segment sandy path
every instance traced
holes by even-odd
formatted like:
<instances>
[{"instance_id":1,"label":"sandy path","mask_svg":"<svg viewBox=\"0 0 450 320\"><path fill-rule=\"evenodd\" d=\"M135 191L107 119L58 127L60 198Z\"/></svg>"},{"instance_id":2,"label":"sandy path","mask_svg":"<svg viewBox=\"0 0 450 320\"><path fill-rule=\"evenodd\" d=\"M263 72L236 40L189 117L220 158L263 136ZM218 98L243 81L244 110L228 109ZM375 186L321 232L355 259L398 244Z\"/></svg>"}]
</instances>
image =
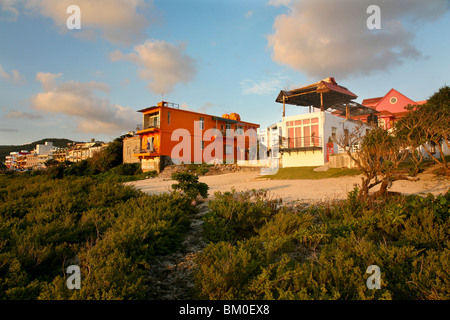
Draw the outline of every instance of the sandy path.
<instances>
[{"instance_id":1,"label":"sandy path","mask_svg":"<svg viewBox=\"0 0 450 320\"><path fill-rule=\"evenodd\" d=\"M257 179L259 172L239 172L210 176L201 176L199 180L208 184L210 197L217 191L225 192L230 191L233 187L238 191L242 191L256 189L268 189L272 196L282 198L284 202L292 202L296 201L305 202L315 202L342 199L346 198L348 192L352 190L361 180L360 176L354 176L313 180L279 180ZM429 193L438 194L445 193L450 187L450 178L436 177L431 174L424 173L419 176L420 180L415 182L411 181L398 181L394 182L390 190L406 194L425 194ZM135 186L145 192L152 194L159 194L163 192L168 192L174 181L160 178L154 178L133 182L127 183Z\"/></svg>"}]
</instances>

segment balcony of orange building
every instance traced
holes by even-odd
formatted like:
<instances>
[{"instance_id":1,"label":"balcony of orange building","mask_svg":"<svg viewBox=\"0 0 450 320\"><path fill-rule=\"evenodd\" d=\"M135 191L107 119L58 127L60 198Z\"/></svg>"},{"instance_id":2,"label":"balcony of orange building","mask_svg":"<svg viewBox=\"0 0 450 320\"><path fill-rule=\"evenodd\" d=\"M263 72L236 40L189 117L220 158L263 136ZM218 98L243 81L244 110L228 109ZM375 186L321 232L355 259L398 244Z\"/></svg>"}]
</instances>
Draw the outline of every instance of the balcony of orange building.
<instances>
[{"instance_id":1,"label":"balcony of orange building","mask_svg":"<svg viewBox=\"0 0 450 320\"><path fill-rule=\"evenodd\" d=\"M136 128L136 132L137 134L141 134L158 131L161 129L160 124L160 119L159 114L158 112L158 116L154 116L152 117L145 115L144 116L144 122L141 124L137 124Z\"/></svg>"},{"instance_id":2,"label":"balcony of orange building","mask_svg":"<svg viewBox=\"0 0 450 320\"><path fill-rule=\"evenodd\" d=\"M138 150L138 153L134 153L133 155L134 157L138 157L138 159L147 159L161 156L161 154L159 148L155 147L149 147L151 148L142 149Z\"/></svg>"}]
</instances>

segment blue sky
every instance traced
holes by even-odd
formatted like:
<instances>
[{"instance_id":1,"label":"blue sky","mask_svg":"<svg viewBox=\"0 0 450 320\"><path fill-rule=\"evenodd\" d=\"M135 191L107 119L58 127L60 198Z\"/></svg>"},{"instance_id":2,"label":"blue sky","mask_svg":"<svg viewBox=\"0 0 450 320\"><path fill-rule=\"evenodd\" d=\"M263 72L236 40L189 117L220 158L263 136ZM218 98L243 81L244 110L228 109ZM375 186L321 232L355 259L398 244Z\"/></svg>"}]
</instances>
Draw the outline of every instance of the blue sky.
<instances>
[{"instance_id":1,"label":"blue sky","mask_svg":"<svg viewBox=\"0 0 450 320\"><path fill-rule=\"evenodd\" d=\"M358 95L358 103L365 98L383 96L393 87L414 100L425 100L442 86L450 84L450 2L446 0L371 0L233 0L229 1L207 0L151 0L0 0L0 145L22 144L45 138L66 138L79 141L94 139L108 141L134 128L142 119L137 111L163 100L180 104L184 108L216 115L233 112L239 113L244 121L259 123L263 128L281 119L282 107L274 101L280 89L291 89L316 82L329 76L335 77L336 81ZM70 16L65 9L71 4L79 5L81 12L81 30L69 30L65 23ZM380 6L381 30L368 30L366 22L371 15L365 9L372 4ZM286 115L306 112L306 108L289 106Z\"/></svg>"}]
</instances>

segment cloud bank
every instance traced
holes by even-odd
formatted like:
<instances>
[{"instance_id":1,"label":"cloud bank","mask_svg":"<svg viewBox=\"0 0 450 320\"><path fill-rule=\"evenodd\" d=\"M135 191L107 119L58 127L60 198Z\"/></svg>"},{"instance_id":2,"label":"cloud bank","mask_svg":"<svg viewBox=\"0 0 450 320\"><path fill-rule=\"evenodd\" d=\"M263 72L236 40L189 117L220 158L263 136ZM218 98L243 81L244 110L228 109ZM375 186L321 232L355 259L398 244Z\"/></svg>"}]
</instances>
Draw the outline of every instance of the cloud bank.
<instances>
[{"instance_id":1,"label":"cloud bank","mask_svg":"<svg viewBox=\"0 0 450 320\"><path fill-rule=\"evenodd\" d=\"M344 78L380 71L385 71L400 64L409 59L417 59L423 57L414 45L416 26L425 23L438 19L449 10L449 2L445 0L394 0L294 0L290 1L272 0L268 3L275 6L286 6L289 11L276 17L273 27L274 32L267 36L269 48L273 49L272 59L279 64L289 66L296 70L303 72L309 77L317 79L333 76ZM378 5L381 10L381 30L368 30L367 25L367 19L371 16L365 12L370 5Z\"/></svg>"},{"instance_id":2,"label":"cloud bank","mask_svg":"<svg viewBox=\"0 0 450 320\"><path fill-rule=\"evenodd\" d=\"M145 29L148 25L149 21L143 13L148 11L152 5L147 3L143 0L34 0L1 0L1 9L7 16L9 21L16 21L21 10L44 16L50 18L61 31L67 31L67 27L66 23L69 16L66 9L71 5L76 5L80 7L81 15L81 31L72 33L78 36L90 39L95 39L99 36L112 43L128 45L137 43L145 39Z\"/></svg>"},{"instance_id":3,"label":"cloud bank","mask_svg":"<svg viewBox=\"0 0 450 320\"><path fill-rule=\"evenodd\" d=\"M191 81L196 73L196 68L194 59L185 54L185 44L176 45L160 40L148 40L144 43L134 47L134 52L125 54L117 50L109 54L112 61L124 60L132 62L138 66L138 73L141 79L149 81L149 90L155 94L170 93L178 83L187 83Z\"/></svg>"},{"instance_id":4,"label":"cloud bank","mask_svg":"<svg viewBox=\"0 0 450 320\"><path fill-rule=\"evenodd\" d=\"M31 97L31 105L35 110L47 113L55 113L64 114L77 119L77 128L80 132L89 133L98 133L119 135L126 131L133 130L140 119L139 115L129 107L123 107L117 104L113 104L106 98L102 98L96 95L96 91L105 92L109 92L110 90L108 85L104 83L93 81L85 83L74 81L68 81L60 83L56 81L63 74L57 74L38 72L35 79L40 82L44 91Z\"/></svg>"}]
</instances>

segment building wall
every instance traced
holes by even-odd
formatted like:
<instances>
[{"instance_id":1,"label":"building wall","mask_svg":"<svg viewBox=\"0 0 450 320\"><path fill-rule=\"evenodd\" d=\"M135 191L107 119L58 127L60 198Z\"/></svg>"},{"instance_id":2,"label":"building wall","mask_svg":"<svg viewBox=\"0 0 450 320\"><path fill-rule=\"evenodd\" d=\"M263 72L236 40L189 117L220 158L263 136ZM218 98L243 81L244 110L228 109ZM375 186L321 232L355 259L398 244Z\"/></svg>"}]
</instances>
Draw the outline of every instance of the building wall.
<instances>
[{"instance_id":1,"label":"building wall","mask_svg":"<svg viewBox=\"0 0 450 320\"><path fill-rule=\"evenodd\" d=\"M34 153L26 156L26 167L29 169L34 169L38 167L39 165L39 161L38 157L36 153Z\"/></svg>"},{"instance_id":2,"label":"building wall","mask_svg":"<svg viewBox=\"0 0 450 320\"><path fill-rule=\"evenodd\" d=\"M282 167L286 168L289 167L297 167L320 166L325 163L322 151L300 151L298 152L291 152L290 154L286 152L283 153L281 163Z\"/></svg>"},{"instance_id":3,"label":"building wall","mask_svg":"<svg viewBox=\"0 0 450 320\"><path fill-rule=\"evenodd\" d=\"M58 162L62 162L66 161L67 154L67 150L62 149L58 149L53 152L53 159L57 160Z\"/></svg>"},{"instance_id":4,"label":"building wall","mask_svg":"<svg viewBox=\"0 0 450 320\"><path fill-rule=\"evenodd\" d=\"M288 127L286 123L318 118L318 129L320 140L320 146L323 150L307 151L296 151L289 153L285 151L282 155L281 163L283 167L308 166L320 166L324 164L328 161L327 156L327 144L332 141L332 138L335 134L337 137L345 134L346 128L350 133L361 123L323 111L309 113L286 117L284 117L282 135L286 139ZM333 145L333 153L337 154L340 150L335 142ZM362 133L365 134L367 130L371 128L368 124L364 124L363 131Z\"/></svg>"},{"instance_id":5,"label":"building wall","mask_svg":"<svg viewBox=\"0 0 450 320\"><path fill-rule=\"evenodd\" d=\"M407 111L403 108L409 104L415 104L415 102L399 92L395 89L391 89L378 103L376 106L376 111L381 111L385 110L394 113L401 113Z\"/></svg>"},{"instance_id":6,"label":"building wall","mask_svg":"<svg viewBox=\"0 0 450 320\"><path fill-rule=\"evenodd\" d=\"M140 136L136 136L132 137L124 138L123 143L123 162L126 163L140 163L140 161L138 157L133 156L133 154L136 154L140 152L141 145L141 141Z\"/></svg>"},{"instance_id":7,"label":"building wall","mask_svg":"<svg viewBox=\"0 0 450 320\"><path fill-rule=\"evenodd\" d=\"M445 142L444 140L441 144L441 147L444 154L444 157L450 155L450 151ZM422 154L425 159L431 159L431 158L427 152L425 150L423 146L422 146L418 148L418 151ZM435 153L433 153L433 157L439 159L441 158L441 154L437 145L434 148ZM427 142L425 145L428 151L432 151L433 148L432 147L431 143Z\"/></svg>"},{"instance_id":8,"label":"building wall","mask_svg":"<svg viewBox=\"0 0 450 320\"><path fill-rule=\"evenodd\" d=\"M139 158L144 159L150 159L161 156L166 156L171 157L175 161L187 163L192 162L198 163L205 162L210 162L215 158L223 159L227 157L225 144L229 144L232 151L232 159L237 160L237 139L225 139L226 121L221 120L215 116L173 108L163 107L156 107L151 109L143 111L144 123L149 114L159 113L159 128L150 128L141 130L137 132L141 137L141 149L146 150L149 144L153 146L153 152L142 152ZM251 128L256 132L253 138L255 145L257 141L256 130L260 125L241 121L231 124L231 129L236 130L236 126L241 127L244 132ZM221 131L220 133L224 139L222 144L220 144L220 139L215 139L220 134L211 132L214 128ZM242 149L249 149L249 138L246 138ZM203 118L203 128L201 128L199 122ZM213 150L213 146L217 146L217 150Z\"/></svg>"},{"instance_id":9,"label":"building wall","mask_svg":"<svg viewBox=\"0 0 450 320\"><path fill-rule=\"evenodd\" d=\"M329 168L358 168L355 161L349 157L349 155L345 153L338 153L340 154L336 154L330 155L330 156L328 164L329 164ZM358 154L354 153L351 155L356 158Z\"/></svg>"},{"instance_id":10,"label":"building wall","mask_svg":"<svg viewBox=\"0 0 450 320\"><path fill-rule=\"evenodd\" d=\"M152 159L142 159L141 162L141 168L143 172L154 171L160 172L160 157L156 157Z\"/></svg>"},{"instance_id":11,"label":"building wall","mask_svg":"<svg viewBox=\"0 0 450 320\"><path fill-rule=\"evenodd\" d=\"M40 144L37 144L36 147L36 151L37 155L48 154L50 154L52 149L54 148L53 143L54 142L45 142L45 144L44 145Z\"/></svg>"}]
</instances>

